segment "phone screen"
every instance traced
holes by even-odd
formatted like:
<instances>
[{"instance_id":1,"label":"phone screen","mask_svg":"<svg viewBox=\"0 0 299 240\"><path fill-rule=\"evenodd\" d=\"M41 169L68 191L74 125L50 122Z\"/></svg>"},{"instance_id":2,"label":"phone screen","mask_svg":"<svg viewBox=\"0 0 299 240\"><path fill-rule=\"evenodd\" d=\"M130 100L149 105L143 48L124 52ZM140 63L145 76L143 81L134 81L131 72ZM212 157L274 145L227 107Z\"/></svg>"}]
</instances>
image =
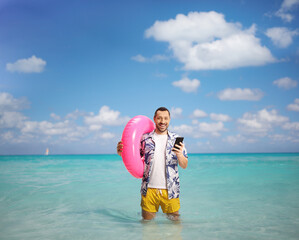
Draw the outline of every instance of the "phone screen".
<instances>
[{"instance_id":1,"label":"phone screen","mask_svg":"<svg viewBox=\"0 0 299 240\"><path fill-rule=\"evenodd\" d=\"M182 143L184 139L184 137L177 137L175 142L174 146L176 149L175 145L177 145L175 144L180 145L181 141Z\"/></svg>"}]
</instances>

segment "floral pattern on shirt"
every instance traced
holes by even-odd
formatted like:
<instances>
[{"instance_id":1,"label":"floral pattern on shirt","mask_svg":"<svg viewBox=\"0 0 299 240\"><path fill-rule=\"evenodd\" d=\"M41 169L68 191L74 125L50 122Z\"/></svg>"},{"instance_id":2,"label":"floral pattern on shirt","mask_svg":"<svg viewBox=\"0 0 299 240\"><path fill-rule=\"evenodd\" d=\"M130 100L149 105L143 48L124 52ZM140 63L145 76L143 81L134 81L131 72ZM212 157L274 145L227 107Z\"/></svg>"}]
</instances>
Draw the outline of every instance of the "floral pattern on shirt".
<instances>
[{"instance_id":1,"label":"floral pattern on shirt","mask_svg":"<svg viewBox=\"0 0 299 240\"><path fill-rule=\"evenodd\" d=\"M180 193L180 183L178 169L178 160L176 154L172 151L171 151L174 145L176 137L180 136L176 134L168 131L168 136L166 148L166 178L168 194L168 199L178 198ZM153 137L154 131L143 135L141 141L141 145L140 154L144 161L144 172L142 180L141 190L141 194L145 196L147 192L148 185L150 176L151 175L152 161L150 161L154 158L155 144ZM184 147L183 154L186 157L188 157L186 149Z\"/></svg>"}]
</instances>

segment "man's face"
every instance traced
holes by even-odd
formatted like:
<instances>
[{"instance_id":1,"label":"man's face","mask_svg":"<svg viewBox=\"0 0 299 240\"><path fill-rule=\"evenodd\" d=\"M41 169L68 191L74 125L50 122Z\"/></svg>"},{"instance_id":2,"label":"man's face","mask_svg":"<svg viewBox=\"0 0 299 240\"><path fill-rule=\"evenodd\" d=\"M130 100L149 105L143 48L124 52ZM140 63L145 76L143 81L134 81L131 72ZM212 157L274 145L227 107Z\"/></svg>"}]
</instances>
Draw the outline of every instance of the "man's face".
<instances>
[{"instance_id":1,"label":"man's face","mask_svg":"<svg viewBox=\"0 0 299 240\"><path fill-rule=\"evenodd\" d=\"M154 116L154 121L156 125L156 126L157 133L164 134L162 133L167 133L168 125L169 127L170 117L168 111L157 111L155 118Z\"/></svg>"}]
</instances>

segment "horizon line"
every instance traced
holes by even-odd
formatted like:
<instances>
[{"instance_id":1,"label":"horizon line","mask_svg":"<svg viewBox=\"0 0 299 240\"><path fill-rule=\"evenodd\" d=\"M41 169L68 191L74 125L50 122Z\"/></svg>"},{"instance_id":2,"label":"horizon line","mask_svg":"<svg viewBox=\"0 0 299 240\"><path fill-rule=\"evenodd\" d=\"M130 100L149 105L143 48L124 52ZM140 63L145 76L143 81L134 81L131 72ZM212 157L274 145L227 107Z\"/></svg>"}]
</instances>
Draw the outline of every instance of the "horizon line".
<instances>
[{"instance_id":1,"label":"horizon line","mask_svg":"<svg viewBox=\"0 0 299 240\"><path fill-rule=\"evenodd\" d=\"M47 155L43 154L0 154L0 156L55 156L72 155L111 155L119 155L116 153L89 153L91 154L79 153L76 154L72 153L63 153L59 154L51 154ZM289 154L294 153L292 154L298 153L299 155L299 152L213 152L206 152L204 153L188 153L188 155L197 154L280 154L285 153L283 154L291 153Z\"/></svg>"}]
</instances>

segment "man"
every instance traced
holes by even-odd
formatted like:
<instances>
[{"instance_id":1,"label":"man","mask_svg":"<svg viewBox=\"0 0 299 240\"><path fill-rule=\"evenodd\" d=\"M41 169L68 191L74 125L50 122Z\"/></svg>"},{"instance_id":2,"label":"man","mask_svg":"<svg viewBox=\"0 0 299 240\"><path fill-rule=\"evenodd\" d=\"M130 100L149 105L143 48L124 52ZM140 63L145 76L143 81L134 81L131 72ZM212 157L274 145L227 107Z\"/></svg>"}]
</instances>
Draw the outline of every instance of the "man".
<instances>
[{"instance_id":1,"label":"man","mask_svg":"<svg viewBox=\"0 0 299 240\"><path fill-rule=\"evenodd\" d=\"M160 206L161 206L163 212L167 214L168 218L172 220L179 220L179 216L180 200L179 201L180 188L178 170L178 165L184 169L188 166L188 158L186 150L183 143L174 147L175 140L178 135L169 131L168 130L170 119L170 113L168 109L164 107L160 107L155 111L154 120L156 126L155 130L142 136L141 143L141 156L144 157L145 165L141 189L141 198L142 216L144 220L150 220L154 218ZM117 146L117 153L121 156L123 146L121 140Z\"/></svg>"}]
</instances>

